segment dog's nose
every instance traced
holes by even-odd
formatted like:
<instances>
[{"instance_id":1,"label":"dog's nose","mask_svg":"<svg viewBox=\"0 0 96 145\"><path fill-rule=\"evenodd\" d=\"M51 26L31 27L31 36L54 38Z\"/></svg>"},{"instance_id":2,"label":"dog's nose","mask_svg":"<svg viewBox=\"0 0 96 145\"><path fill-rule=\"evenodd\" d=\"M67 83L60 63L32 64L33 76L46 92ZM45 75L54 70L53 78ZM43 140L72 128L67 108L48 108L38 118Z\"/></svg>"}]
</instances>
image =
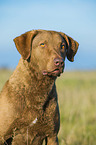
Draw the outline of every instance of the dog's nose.
<instances>
[{"instance_id":1,"label":"dog's nose","mask_svg":"<svg viewBox=\"0 0 96 145\"><path fill-rule=\"evenodd\" d=\"M57 58L53 60L55 61L54 62L55 66L64 66L64 59L61 59Z\"/></svg>"}]
</instances>

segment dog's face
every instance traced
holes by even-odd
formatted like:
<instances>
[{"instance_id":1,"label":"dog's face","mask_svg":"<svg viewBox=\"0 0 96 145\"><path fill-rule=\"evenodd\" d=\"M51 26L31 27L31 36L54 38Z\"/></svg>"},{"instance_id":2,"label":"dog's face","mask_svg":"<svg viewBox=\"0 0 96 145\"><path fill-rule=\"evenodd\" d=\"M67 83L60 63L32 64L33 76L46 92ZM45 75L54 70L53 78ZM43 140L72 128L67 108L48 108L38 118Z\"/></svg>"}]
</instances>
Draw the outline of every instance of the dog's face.
<instances>
[{"instance_id":1,"label":"dog's face","mask_svg":"<svg viewBox=\"0 0 96 145\"><path fill-rule=\"evenodd\" d=\"M66 45L65 41L59 34L55 32L42 31L37 35L36 36L33 40L32 44L31 61L34 60L35 60L35 65L38 65L40 71L42 71L43 75L57 76L61 74L59 73L62 73L64 68L64 62L66 54Z\"/></svg>"},{"instance_id":2,"label":"dog's face","mask_svg":"<svg viewBox=\"0 0 96 145\"><path fill-rule=\"evenodd\" d=\"M42 73L42 75L53 76L60 76L60 75L63 71L64 67L65 59L66 56L70 61L74 61L74 57L77 51L78 47L78 43L70 37L65 34L61 32L50 31L40 30L35 30L26 33L14 39L14 41L16 45L17 49L22 56L30 65L30 66L34 67L39 70L40 73Z\"/></svg>"}]
</instances>

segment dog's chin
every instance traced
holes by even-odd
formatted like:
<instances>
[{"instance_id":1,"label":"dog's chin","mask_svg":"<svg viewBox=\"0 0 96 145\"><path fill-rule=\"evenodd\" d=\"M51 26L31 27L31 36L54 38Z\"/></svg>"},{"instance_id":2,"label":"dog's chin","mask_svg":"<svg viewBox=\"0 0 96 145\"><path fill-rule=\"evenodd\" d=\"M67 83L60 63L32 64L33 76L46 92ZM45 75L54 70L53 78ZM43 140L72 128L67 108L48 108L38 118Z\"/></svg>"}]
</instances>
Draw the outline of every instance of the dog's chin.
<instances>
[{"instance_id":1,"label":"dog's chin","mask_svg":"<svg viewBox=\"0 0 96 145\"><path fill-rule=\"evenodd\" d=\"M51 71L48 71L44 70L43 73L44 76L51 76L49 77L53 76L51 77L57 77L61 75L61 73L63 73L64 68L57 68Z\"/></svg>"}]
</instances>

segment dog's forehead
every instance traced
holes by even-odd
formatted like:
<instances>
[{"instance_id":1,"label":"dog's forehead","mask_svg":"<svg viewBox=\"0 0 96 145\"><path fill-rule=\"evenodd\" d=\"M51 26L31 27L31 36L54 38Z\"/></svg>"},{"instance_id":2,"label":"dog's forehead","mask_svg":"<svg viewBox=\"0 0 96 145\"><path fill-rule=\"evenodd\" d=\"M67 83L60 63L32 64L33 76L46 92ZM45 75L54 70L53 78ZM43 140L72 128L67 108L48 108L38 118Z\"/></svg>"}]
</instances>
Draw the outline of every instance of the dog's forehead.
<instances>
[{"instance_id":1,"label":"dog's forehead","mask_svg":"<svg viewBox=\"0 0 96 145\"><path fill-rule=\"evenodd\" d=\"M57 43L62 42L62 37L61 36L58 32L52 31L40 31L36 36L34 39L34 43L40 43L38 42L48 41L55 42L56 40Z\"/></svg>"}]
</instances>

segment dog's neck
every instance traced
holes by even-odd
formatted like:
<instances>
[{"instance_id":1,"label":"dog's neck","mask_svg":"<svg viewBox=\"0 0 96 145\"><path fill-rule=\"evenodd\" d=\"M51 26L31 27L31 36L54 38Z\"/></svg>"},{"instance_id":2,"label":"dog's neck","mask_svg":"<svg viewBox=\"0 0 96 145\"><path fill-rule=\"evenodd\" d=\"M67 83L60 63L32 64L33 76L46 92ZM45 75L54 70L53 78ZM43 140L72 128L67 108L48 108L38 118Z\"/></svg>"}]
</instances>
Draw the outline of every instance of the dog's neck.
<instances>
[{"instance_id":1,"label":"dog's neck","mask_svg":"<svg viewBox=\"0 0 96 145\"><path fill-rule=\"evenodd\" d=\"M43 74L41 74L35 69L31 67L30 69L28 62L23 60L22 58L21 58L19 63L16 69L13 73L13 74L10 79L10 82L9 82L12 86L14 90L15 88L18 93L20 97L23 93L23 96L25 93L25 97L29 99L27 100L31 103L32 100L39 102L42 104L44 103L53 87L55 82L55 79L47 76L43 76Z\"/></svg>"}]
</instances>

